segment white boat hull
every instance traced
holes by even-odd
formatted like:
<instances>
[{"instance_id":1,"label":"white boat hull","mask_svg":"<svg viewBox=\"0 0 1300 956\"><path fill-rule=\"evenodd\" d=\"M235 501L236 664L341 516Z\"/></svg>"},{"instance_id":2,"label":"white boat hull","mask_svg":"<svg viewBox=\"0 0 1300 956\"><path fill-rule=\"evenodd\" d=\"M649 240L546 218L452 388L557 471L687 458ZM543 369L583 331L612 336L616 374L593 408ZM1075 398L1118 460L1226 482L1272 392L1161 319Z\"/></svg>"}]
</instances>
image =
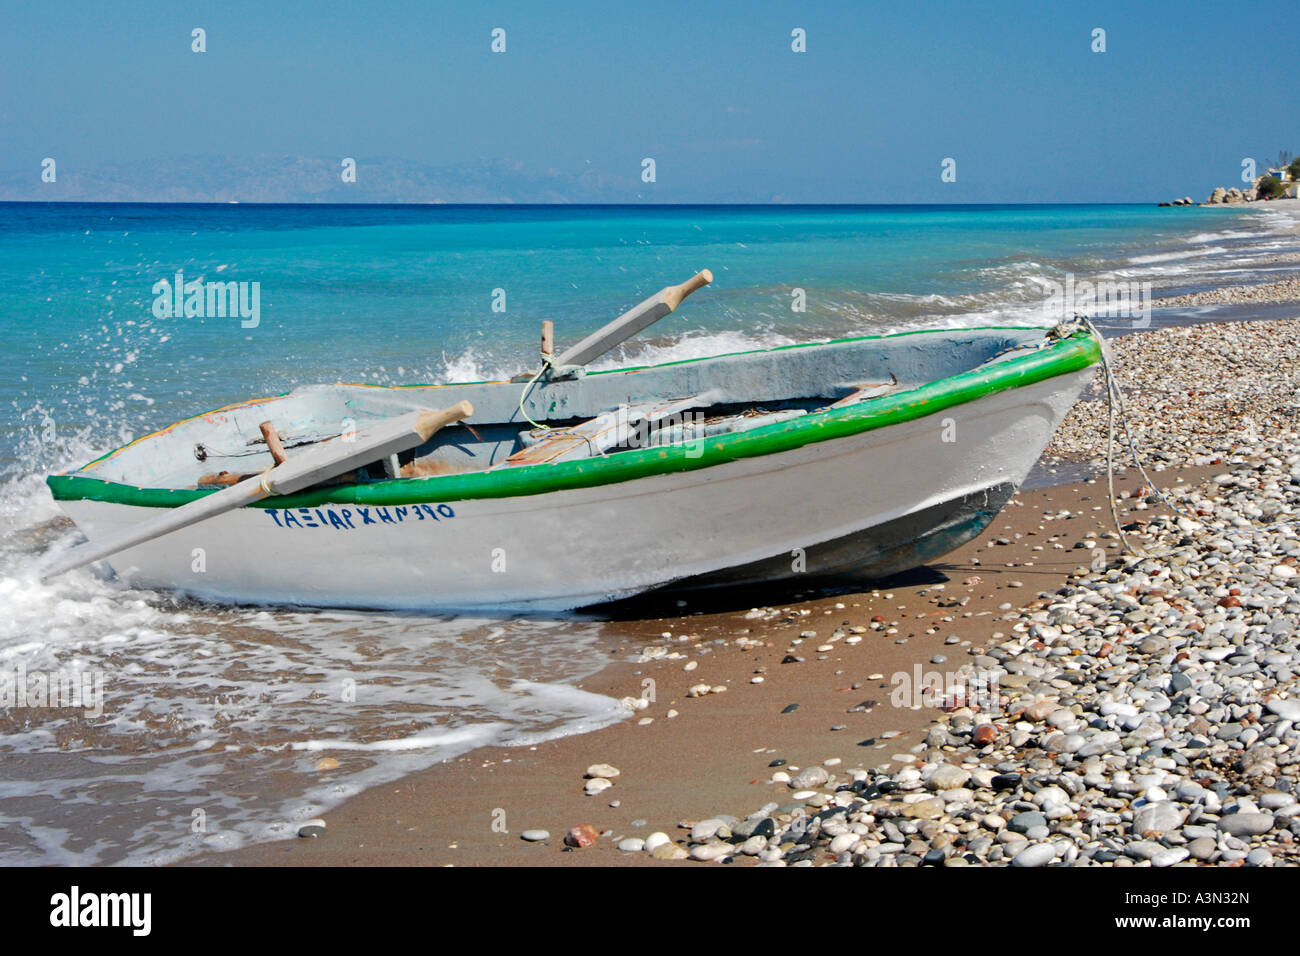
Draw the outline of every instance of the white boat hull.
<instances>
[{"instance_id":1,"label":"white boat hull","mask_svg":"<svg viewBox=\"0 0 1300 956\"><path fill-rule=\"evenodd\" d=\"M746 580L749 567L768 577L788 561L788 576L841 573L853 565L861 578L888 573L951 549L980 530L1026 476L1093 370L1087 368L984 396L924 417L781 451L691 470L539 495L474 499L383 508L334 504L297 509L244 508L135 547L107 560L123 580L137 586L179 589L200 598L234 602L389 608L565 610L634 595L678 582ZM149 518L154 509L86 499L60 502L92 541ZM908 515L918 518L895 547L868 546L855 558L855 542L870 541L872 529L908 529Z\"/></svg>"}]
</instances>

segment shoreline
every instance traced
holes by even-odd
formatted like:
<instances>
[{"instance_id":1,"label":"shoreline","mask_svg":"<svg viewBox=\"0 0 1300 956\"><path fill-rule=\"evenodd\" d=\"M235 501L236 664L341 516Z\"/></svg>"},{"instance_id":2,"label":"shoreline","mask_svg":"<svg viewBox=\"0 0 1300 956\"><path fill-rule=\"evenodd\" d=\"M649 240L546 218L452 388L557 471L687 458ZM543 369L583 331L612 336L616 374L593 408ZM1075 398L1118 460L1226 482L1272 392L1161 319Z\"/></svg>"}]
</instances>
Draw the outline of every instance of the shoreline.
<instances>
[{"instance_id":1,"label":"shoreline","mask_svg":"<svg viewBox=\"0 0 1300 956\"><path fill-rule=\"evenodd\" d=\"M1295 747L1285 692L1299 695L1284 648L1264 647L1255 669L1283 675L1263 688L1236 688L1240 675L1219 678L1244 697L1220 716L1209 695L1160 709L1179 693L1139 686L1137 704L1113 698L1108 682L1117 668L1168 673L1173 664L1196 685L1252 663L1238 660L1253 631L1243 627L1212 654L1187 635L1228 625L1254 588L1197 605L1183 597L1186 635L1144 618L1143 606L1173 607L1157 570L1121 556L1102 480L1022 491L982 536L929 568L876 591L819 596L768 610L733 608L680 617L647 618L634 629L655 651L605 669L578 686L615 697L641 696L644 679L654 680L655 702L619 725L526 748L488 748L356 796L329 812L325 835L191 857L182 864L631 865L659 862L649 853L622 849L657 832L668 838L656 856L808 865L841 862L875 865L1045 863L1155 865L1295 863L1296 777L1284 755ZM1112 341L1136 437L1160 486L1216 523L1208 494L1229 493L1255 509L1249 478L1270 426L1281 436L1262 464L1267 478L1300 448L1278 411L1294 401L1299 321L1181 327ZM970 661L1002 673L1001 696L992 712L891 705L899 674L951 673ZM1146 480L1128 468L1116 479L1128 535L1145 543L1170 536L1192 565L1190 534L1150 495L1130 497ZM1093 461L1105 430L1105 404L1080 401L1064 423L1048 452ZM1105 576L1137 576L1138 599L1126 595L1119 626L1082 627L1093 606L1070 602L1080 594L1107 594ZM1137 748L1138 730L1181 745L1194 715L1217 731L1193 742L1205 755L1179 761ZM592 797L584 794L584 772L598 763L619 769L611 787ZM592 846L565 853L563 835L580 824L600 832ZM1292 578L1267 572L1259 594L1279 587L1299 609ZM1189 387L1235 367L1242 373L1217 392ZM1049 609L1064 602L1078 623L1048 623ZM1103 548L1108 571L1091 571L1095 548ZM1074 667L1053 672L1058 644ZM522 830L548 830L550 839L526 843ZM726 692L686 696L700 683ZM1295 507L1265 500L1274 517ZM1089 681L1062 680L1084 668ZM1194 763L1196 776L1175 772Z\"/></svg>"},{"instance_id":2,"label":"shoreline","mask_svg":"<svg viewBox=\"0 0 1300 956\"><path fill-rule=\"evenodd\" d=\"M644 678L655 681L655 703L610 727L525 748L494 747L475 750L383 789L366 790L328 813L326 837L280 841L190 858L185 863L329 865L363 862L402 865L578 862L608 865L646 863L650 855L616 851L613 838L664 831L676 838L683 819L705 819L739 800L753 800L777 758L797 767L823 761L832 751L875 761L915 744L937 710L891 708L889 678L944 652L949 632L968 642L982 638L1002 602L1060 579L1081 560L1072 543L1045 563L1030 533L1042 510L1097 494L1097 483L1041 488L1017 498L991 526L1019 538L1013 548L973 541L935 565L875 591L826 595L779 605L645 619L637 624L646 643L634 659L613 664L576 686L615 698L642 696ZM588 823L610 834L588 850L556 856L567 828ZM584 772L598 762L620 769L613 786L596 797L584 794ZM550 831L550 841L525 843L519 832L540 828ZM504 809L508 835L492 831L493 810ZM690 689L702 682L728 690L690 698ZM955 613L937 609L948 596L968 603ZM1098 512L1089 512L1087 532L1104 533ZM847 711L873 698L878 704L856 714ZM419 833L429 842L408 847L410 833Z\"/></svg>"},{"instance_id":3,"label":"shoreline","mask_svg":"<svg viewBox=\"0 0 1300 956\"><path fill-rule=\"evenodd\" d=\"M1221 286L1203 291L1180 295L1156 298L1152 305L1157 308L1169 308L1190 306L1252 304L1270 303L1274 304L1300 302L1300 279L1284 279L1274 281L1226 286ZM1300 269L1300 256L1294 260Z\"/></svg>"}]
</instances>

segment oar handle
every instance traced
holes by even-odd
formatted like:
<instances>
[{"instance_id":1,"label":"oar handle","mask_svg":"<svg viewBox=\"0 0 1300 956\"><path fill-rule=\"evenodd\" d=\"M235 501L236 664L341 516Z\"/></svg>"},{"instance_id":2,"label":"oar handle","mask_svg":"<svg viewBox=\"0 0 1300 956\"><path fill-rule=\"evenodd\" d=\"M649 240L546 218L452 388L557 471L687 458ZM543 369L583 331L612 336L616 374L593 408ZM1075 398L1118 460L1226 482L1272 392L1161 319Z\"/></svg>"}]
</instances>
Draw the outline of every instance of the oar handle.
<instances>
[{"instance_id":1,"label":"oar handle","mask_svg":"<svg viewBox=\"0 0 1300 956\"><path fill-rule=\"evenodd\" d=\"M283 464L287 459L281 440L273 423L269 420L260 423L259 428L269 451L273 458L275 465Z\"/></svg>"},{"instance_id":2,"label":"oar handle","mask_svg":"<svg viewBox=\"0 0 1300 956\"><path fill-rule=\"evenodd\" d=\"M682 284L664 288L565 351L550 364L561 374L568 374L566 367L587 365L664 316L674 311L686 296L712 281L712 273L706 268Z\"/></svg>"},{"instance_id":3,"label":"oar handle","mask_svg":"<svg viewBox=\"0 0 1300 956\"><path fill-rule=\"evenodd\" d=\"M448 408L436 411L424 411L418 416L415 429L426 441L436 432L444 426L468 417L473 414L473 407L468 401L462 400Z\"/></svg>"},{"instance_id":4,"label":"oar handle","mask_svg":"<svg viewBox=\"0 0 1300 956\"><path fill-rule=\"evenodd\" d=\"M663 291L664 300L670 311L675 310L687 296L713 281L713 276L710 270L704 269L688 280L676 286L667 287Z\"/></svg>"}]
</instances>

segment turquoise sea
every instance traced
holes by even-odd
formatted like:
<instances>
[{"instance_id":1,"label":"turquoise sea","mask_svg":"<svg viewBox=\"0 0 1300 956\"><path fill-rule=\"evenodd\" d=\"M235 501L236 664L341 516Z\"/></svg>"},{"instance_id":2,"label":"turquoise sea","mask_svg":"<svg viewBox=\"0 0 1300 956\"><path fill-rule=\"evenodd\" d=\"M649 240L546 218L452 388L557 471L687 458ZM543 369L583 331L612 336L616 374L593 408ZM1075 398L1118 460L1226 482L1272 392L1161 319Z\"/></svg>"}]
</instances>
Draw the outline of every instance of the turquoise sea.
<instances>
[{"instance_id":1,"label":"turquoise sea","mask_svg":"<svg viewBox=\"0 0 1300 956\"><path fill-rule=\"evenodd\" d=\"M556 207L0 204L0 603L0 699L6 674L92 673L103 679L103 713L93 717L54 708L0 706L0 863L148 862L292 833L292 822L322 812L352 793L486 743L536 741L624 718L614 702L572 689L572 683L609 661L612 625L580 620L474 619L208 607L171 595L130 590L88 569L42 585L31 574L36 557L52 543L77 536L50 500L41 479L183 417L243 399L321 381L400 383L500 377L534 367L541 321L554 320L558 346L569 344L657 290L709 267L716 281L606 362L642 362L926 325L1045 324L1045 290L1069 280L1150 283L1156 295L1279 277L1300 269L1297 218L1279 204L1242 209L1129 206L784 206ZM258 284L256 324L236 316L158 316L155 287L180 272L184 279ZM1150 325L1269 313L1203 309L1153 311ZM323 777L313 769L320 750L347 755L339 772ZM1100 316L1101 327L1129 332L1132 318ZM334 692L348 680L361 690L357 703Z\"/></svg>"},{"instance_id":2,"label":"turquoise sea","mask_svg":"<svg viewBox=\"0 0 1300 956\"><path fill-rule=\"evenodd\" d=\"M51 459L32 461L29 438L44 420L94 443L115 441L121 430L148 429L212 407L321 380L401 382L472 378L518 372L535 361L540 321L553 319L558 343L572 342L649 294L707 267L716 282L628 347L638 359L923 325L1023 321L1042 305L1044 281L1068 276L1153 280L1177 289L1227 269L1256 269L1267 255L1291 241L1268 212L1116 206L628 207L157 205L0 204L0 327L5 373L0 378L0 468L55 465ZM259 283L260 309L255 329L231 317L156 318L153 285L179 272L190 280ZM795 289L804 289L806 312L793 310Z\"/></svg>"}]
</instances>

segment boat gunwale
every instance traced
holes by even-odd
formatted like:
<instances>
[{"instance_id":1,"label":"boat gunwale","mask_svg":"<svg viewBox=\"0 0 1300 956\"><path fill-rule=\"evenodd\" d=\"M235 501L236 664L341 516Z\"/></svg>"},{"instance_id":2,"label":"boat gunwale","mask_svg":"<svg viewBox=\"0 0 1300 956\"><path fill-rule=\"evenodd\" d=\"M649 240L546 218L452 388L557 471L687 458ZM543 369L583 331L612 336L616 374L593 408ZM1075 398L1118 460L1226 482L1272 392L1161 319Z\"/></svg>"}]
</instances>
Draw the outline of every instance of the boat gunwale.
<instances>
[{"instance_id":1,"label":"boat gunwale","mask_svg":"<svg viewBox=\"0 0 1300 956\"><path fill-rule=\"evenodd\" d=\"M1090 367L1101 359L1100 343L1092 333L1082 329L1051 344L997 362L841 408L831 408L756 428L668 445L624 451L608 456L426 477L337 485L263 499L249 507L265 509L301 508L332 504L348 504L377 507L529 496L624 482L650 476L708 468L745 458L760 457L921 418L987 396ZM88 500L142 507L178 507L220 490L148 488L77 474L131 446L193 420L232 409L285 398L288 394L244 401L182 420L123 446L71 472L46 477L56 501ZM928 329L787 345L728 354L744 355L923 334L993 331L1032 331L1037 327L999 326L964 329ZM601 370L590 375L622 373L718 359L723 355L678 360L657 365ZM482 382L438 385L364 386L379 388L457 387ZM698 443L701 454L691 456L682 452Z\"/></svg>"}]
</instances>

